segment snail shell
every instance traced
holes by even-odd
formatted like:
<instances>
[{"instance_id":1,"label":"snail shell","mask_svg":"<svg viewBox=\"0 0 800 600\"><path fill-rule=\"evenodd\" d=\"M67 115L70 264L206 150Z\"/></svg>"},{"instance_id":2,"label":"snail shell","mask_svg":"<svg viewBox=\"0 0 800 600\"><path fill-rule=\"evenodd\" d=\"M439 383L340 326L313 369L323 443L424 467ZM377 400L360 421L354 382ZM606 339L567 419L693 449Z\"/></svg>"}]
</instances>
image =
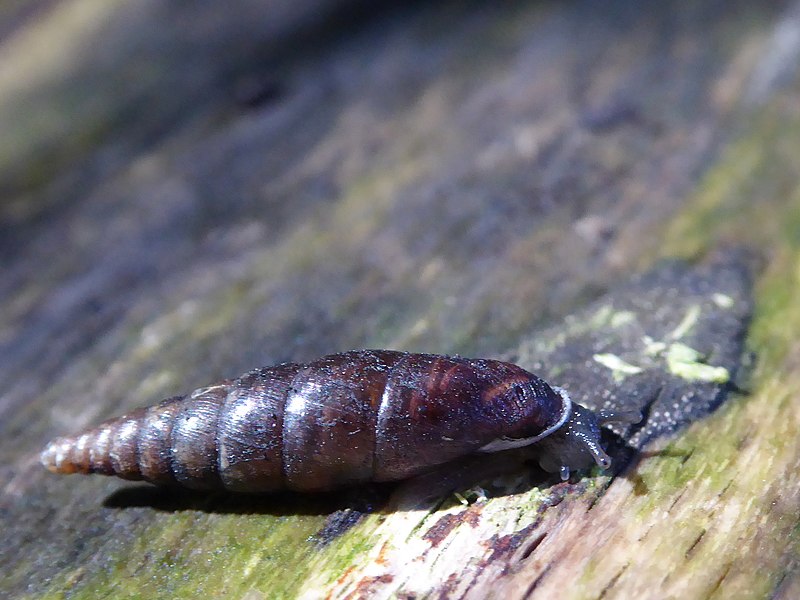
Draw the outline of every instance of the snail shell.
<instances>
[{"instance_id":1,"label":"snail shell","mask_svg":"<svg viewBox=\"0 0 800 600\"><path fill-rule=\"evenodd\" d=\"M587 467L593 461L605 468L611 461L600 446L598 421L626 420L606 413L599 420L592 411L571 402L568 394L515 365L501 361L379 350L362 350L329 355L307 364L289 363L260 369L129 413L74 436L54 439L41 454L42 464L54 473L97 473L162 485L177 485L194 489L224 489L240 492L271 492L286 489L305 492L326 490L368 481L389 481L410 477L474 452L497 452L546 440L547 453L539 459L544 468L568 478L570 469Z\"/></svg>"}]
</instances>

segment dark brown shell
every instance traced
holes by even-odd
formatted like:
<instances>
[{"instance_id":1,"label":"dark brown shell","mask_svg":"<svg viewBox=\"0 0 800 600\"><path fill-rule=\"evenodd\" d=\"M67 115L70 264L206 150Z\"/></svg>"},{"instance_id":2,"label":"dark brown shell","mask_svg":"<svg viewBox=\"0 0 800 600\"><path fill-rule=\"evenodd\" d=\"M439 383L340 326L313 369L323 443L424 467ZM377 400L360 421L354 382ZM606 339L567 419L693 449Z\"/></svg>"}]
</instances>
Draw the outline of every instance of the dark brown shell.
<instances>
[{"instance_id":1,"label":"dark brown shell","mask_svg":"<svg viewBox=\"0 0 800 600\"><path fill-rule=\"evenodd\" d=\"M279 490L320 491L367 481L387 481L410 477L454 459L478 451L491 452L529 444L558 430L573 413L568 395L515 365L498 361L379 350L365 350L329 355L307 364L288 363L252 371L236 379L221 382L108 421L77 436L56 439L42 452L42 464L55 473L99 473L166 485L251 492L267 492ZM550 462L565 469L558 457L550 457ZM590 441L598 448L596 425Z\"/></svg>"}]
</instances>

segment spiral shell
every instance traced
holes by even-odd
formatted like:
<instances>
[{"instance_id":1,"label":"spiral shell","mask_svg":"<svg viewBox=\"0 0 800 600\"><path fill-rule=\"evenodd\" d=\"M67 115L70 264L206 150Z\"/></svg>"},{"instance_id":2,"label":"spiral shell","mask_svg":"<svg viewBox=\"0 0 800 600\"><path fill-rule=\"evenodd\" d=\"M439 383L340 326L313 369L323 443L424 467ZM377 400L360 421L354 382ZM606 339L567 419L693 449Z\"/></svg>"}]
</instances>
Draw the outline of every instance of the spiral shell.
<instances>
[{"instance_id":1,"label":"spiral shell","mask_svg":"<svg viewBox=\"0 0 800 600\"><path fill-rule=\"evenodd\" d=\"M499 361L380 350L362 350L329 355L307 364L289 363L260 369L118 417L75 436L54 439L42 453L42 464L54 473L96 473L196 489L225 489L238 492L321 491L368 481L387 481L407 478L473 452L494 452L529 445L549 437L550 454L539 461L548 469L569 476L569 468L582 468L593 461L607 467L610 461L599 445L599 428L592 412L571 402L567 393L515 365Z\"/></svg>"}]
</instances>

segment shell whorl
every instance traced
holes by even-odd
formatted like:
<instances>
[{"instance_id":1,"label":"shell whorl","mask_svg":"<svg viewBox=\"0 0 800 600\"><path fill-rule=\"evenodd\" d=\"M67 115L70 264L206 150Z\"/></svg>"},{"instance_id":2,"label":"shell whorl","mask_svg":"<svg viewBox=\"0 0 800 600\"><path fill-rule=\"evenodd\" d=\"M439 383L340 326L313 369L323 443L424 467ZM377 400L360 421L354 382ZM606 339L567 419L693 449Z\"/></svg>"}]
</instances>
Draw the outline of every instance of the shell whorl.
<instances>
[{"instance_id":1,"label":"shell whorl","mask_svg":"<svg viewBox=\"0 0 800 600\"><path fill-rule=\"evenodd\" d=\"M280 490L319 491L363 482L402 479L479 450L494 440L510 436L516 445L531 443L561 426L570 403L542 380L512 364L496 361L379 350L364 350L326 356L307 364L289 363L252 371L234 380L228 380L113 419L76 436L55 439L42 451L41 462L53 473L97 473L195 489L224 489L246 492L268 492Z\"/></svg>"},{"instance_id":2,"label":"shell whorl","mask_svg":"<svg viewBox=\"0 0 800 600\"><path fill-rule=\"evenodd\" d=\"M267 476L267 484L256 489L263 490L282 488L280 458L269 451L270 439L273 446L280 446L280 427L275 431L267 431L252 422L253 413L260 419L269 409L262 400L274 397L274 405L282 403L282 393L272 385L263 386L243 384L243 380L251 384L259 372L253 372L233 382L229 381L196 390L187 396L177 396L107 421L96 427L75 436L56 438L41 453L41 462L51 472L113 475L130 480L145 480L158 485L175 485L195 489L210 489L225 488L248 491L257 483L254 471ZM252 455L253 443L248 443L253 436L260 438L257 446L262 452L260 456L245 456L248 447ZM219 425L223 415L230 417L223 428ZM264 462L274 464L265 468Z\"/></svg>"},{"instance_id":3,"label":"shell whorl","mask_svg":"<svg viewBox=\"0 0 800 600\"><path fill-rule=\"evenodd\" d=\"M61 437L50 442L41 454L41 462L50 472L70 474L74 473L115 475L128 480L147 480L161 485L178 482L178 473L183 471L174 459L172 444L177 414L186 409L192 396L176 396L151 407L139 409L125 415L107 421L96 427L74 436Z\"/></svg>"}]
</instances>

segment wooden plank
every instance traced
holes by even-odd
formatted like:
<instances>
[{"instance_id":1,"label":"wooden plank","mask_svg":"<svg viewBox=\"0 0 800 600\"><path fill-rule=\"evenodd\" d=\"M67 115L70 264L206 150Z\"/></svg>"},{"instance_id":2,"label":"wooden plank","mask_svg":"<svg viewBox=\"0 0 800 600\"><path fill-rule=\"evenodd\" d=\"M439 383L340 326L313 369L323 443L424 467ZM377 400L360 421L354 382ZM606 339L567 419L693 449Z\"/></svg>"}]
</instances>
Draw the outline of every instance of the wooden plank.
<instances>
[{"instance_id":1,"label":"wooden plank","mask_svg":"<svg viewBox=\"0 0 800 600\"><path fill-rule=\"evenodd\" d=\"M242 0L225 12L152 2L108 4L84 1L44 5L0 43L0 122L5 135L0 144L0 525L0 594L16 597L408 597L790 597L797 586L799 349L800 221L799 5L795 3L511 3L392 6L359 11L342 3L307 2L266 24L264 11L277 5ZM620 473L587 472L562 485L525 463L473 463L405 484L319 496L234 497L166 492L102 478L54 477L40 469L37 455L47 440L140 405L260 366L358 347L380 347L479 356L510 356L590 400L592 388L649 405L666 382L704 405L682 425L648 414L656 434ZM752 321L745 344L756 360L739 392L706 416L725 386L718 367L736 376L750 293L745 283L748 268L754 277ZM636 306L659 286L636 273L673 273L680 295ZM659 322L663 347L651 356L634 345ZM662 266L662 257L689 258L689 266ZM668 354L677 342L699 353ZM713 284L686 285L690 272ZM634 446L645 439L621 432Z\"/></svg>"}]
</instances>

